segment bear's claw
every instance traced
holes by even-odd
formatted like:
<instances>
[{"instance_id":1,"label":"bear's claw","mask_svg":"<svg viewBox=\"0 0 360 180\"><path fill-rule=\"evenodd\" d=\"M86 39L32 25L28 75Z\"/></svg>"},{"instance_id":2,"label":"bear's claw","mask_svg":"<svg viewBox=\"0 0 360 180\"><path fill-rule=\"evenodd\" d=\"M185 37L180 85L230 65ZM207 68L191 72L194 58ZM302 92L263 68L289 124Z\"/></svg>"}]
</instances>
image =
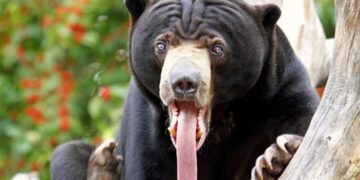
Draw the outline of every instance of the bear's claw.
<instances>
[{"instance_id":1,"label":"bear's claw","mask_svg":"<svg viewBox=\"0 0 360 180\"><path fill-rule=\"evenodd\" d=\"M265 150L264 154L260 156L256 159L256 163L251 172L251 180L277 179L283 172L295 153L302 141L303 137L293 134L284 134L276 138L276 144L273 144Z\"/></svg>"},{"instance_id":2,"label":"bear's claw","mask_svg":"<svg viewBox=\"0 0 360 180\"><path fill-rule=\"evenodd\" d=\"M117 142L116 142L112 140L108 140L103 143L97 147L93 153L91 155L89 159L88 170L88 175L87 180L95 180L99 179L106 180L110 180L119 179L121 175L121 173L119 167L118 167L123 158L122 157L121 155L117 155L114 151L117 146L118 146Z\"/></svg>"}]
</instances>

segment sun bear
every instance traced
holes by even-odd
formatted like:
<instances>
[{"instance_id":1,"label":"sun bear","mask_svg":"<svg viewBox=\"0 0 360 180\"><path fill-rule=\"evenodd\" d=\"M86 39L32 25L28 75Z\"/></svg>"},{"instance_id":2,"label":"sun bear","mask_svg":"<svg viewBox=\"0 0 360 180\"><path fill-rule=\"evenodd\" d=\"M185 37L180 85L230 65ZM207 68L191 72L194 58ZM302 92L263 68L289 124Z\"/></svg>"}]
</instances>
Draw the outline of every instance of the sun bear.
<instances>
[{"instance_id":1,"label":"sun bear","mask_svg":"<svg viewBox=\"0 0 360 180\"><path fill-rule=\"evenodd\" d=\"M276 24L281 13L278 7L272 4L253 6L239 0L125 0L124 2L130 13L132 24L129 46L129 64L133 74L130 85L120 129L116 137L117 146L114 153L123 156L117 171L122 173L120 179L132 180L153 179L173 180L248 179L273 179L279 177L299 145L319 102L319 98L311 86L306 71L294 53L286 37ZM58 147L54 152L51 164L51 179L86 179L89 158L95 147L79 142L71 142Z\"/></svg>"}]
</instances>

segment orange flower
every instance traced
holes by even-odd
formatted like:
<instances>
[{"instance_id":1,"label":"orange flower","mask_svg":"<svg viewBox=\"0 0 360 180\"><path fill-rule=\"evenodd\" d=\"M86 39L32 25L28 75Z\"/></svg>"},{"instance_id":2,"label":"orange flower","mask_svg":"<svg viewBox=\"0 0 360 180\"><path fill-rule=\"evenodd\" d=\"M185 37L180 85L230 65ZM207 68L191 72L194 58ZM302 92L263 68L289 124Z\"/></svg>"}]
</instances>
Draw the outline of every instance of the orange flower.
<instances>
[{"instance_id":1,"label":"orange flower","mask_svg":"<svg viewBox=\"0 0 360 180\"><path fill-rule=\"evenodd\" d=\"M44 117L41 111L40 111L34 107L27 107L25 110L25 114L32 118L33 122L38 125L43 124L45 121Z\"/></svg>"},{"instance_id":2,"label":"orange flower","mask_svg":"<svg viewBox=\"0 0 360 180\"><path fill-rule=\"evenodd\" d=\"M71 81L66 81L60 86L59 91L60 95L60 99L63 103L64 100L65 102L66 100L71 93L71 92L73 89L73 82Z\"/></svg>"},{"instance_id":3,"label":"orange flower","mask_svg":"<svg viewBox=\"0 0 360 180\"><path fill-rule=\"evenodd\" d=\"M34 88L36 89L41 88L42 85L40 80L28 79L24 79L20 81L20 86L25 89L26 88Z\"/></svg>"},{"instance_id":4,"label":"orange flower","mask_svg":"<svg viewBox=\"0 0 360 180\"><path fill-rule=\"evenodd\" d=\"M79 7L78 6L74 6L70 8L70 12L75 15L77 16L81 16L83 14L83 10Z\"/></svg>"},{"instance_id":5,"label":"orange flower","mask_svg":"<svg viewBox=\"0 0 360 180\"><path fill-rule=\"evenodd\" d=\"M17 49L16 53L18 58L24 58L25 56L25 48L21 45L20 44L17 48Z\"/></svg>"},{"instance_id":6,"label":"orange flower","mask_svg":"<svg viewBox=\"0 0 360 180\"><path fill-rule=\"evenodd\" d=\"M51 16L45 15L42 20L42 27L48 27L54 24L54 20L50 17Z\"/></svg>"},{"instance_id":7,"label":"orange flower","mask_svg":"<svg viewBox=\"0 0 360 180\"><path fill-rule=\"evenodd\" d=\"M81 3L82 3L86 4L89 3L90 0L77 0Z\"/></svg>"},{"instance_id":8,"label":"orange flower","mask_svg":"<svg viewBox=\"0 0 360 180\"><path fill-rule=\"evenodd\" d=\"M62 5L58 5L60 6L57 6L55 10L57 15L60 16L68 13L68 7Z\"/></svg>"},{"instance_id":9,"label":"orange flower","mask_svg":"<svg viewBox=\"0 0 360 180\"><path fill-rule=\"evenodd\" d=\"M109 87L101 87L99 93L100 97L105 101L107 101L111 100L111 91Z\"/></svg>"},{"instance_id":10,"label":"orange flower","mask_svg":"<svg viewBox=\"0 0 360 180\"><path fill-rule=\"evenodd\" d=\"M27 101L30 105L31 104L35 103L40 100L40 97L36 94L32 94L27 97Z\"/></svg>"},{"instance_id":11,"label":"orange flower","mask_svg":"<svg viewBox=\"0 0 360 180\"><path fill-rule=\"evenodd\" d=\"M59 130L63 132L65 132L69 130L70 129L70 125L69 118L66 116L62 117L60 117L60 121Z\"/></svg>"}]
</instances>

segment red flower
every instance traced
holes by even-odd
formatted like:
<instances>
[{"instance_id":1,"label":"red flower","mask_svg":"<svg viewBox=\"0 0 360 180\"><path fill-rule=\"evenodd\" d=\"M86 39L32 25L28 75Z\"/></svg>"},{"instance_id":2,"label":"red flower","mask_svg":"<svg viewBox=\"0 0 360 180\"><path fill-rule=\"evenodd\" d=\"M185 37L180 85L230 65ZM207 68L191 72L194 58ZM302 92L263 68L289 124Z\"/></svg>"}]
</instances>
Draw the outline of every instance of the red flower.
<instances>
[{"instance_id":1,"label":"red flower","mask_svg":"<svg viewBox=\"0 0 360 180\"><path fill-rule=\"evenodd\" d=\"M27 115L32 118L33 122L38 125L43 124L45 121L44 117L41 111L40 112L37 108L33 107L27 107L25 110L26 115Z\"/></svg>"},{"instance_id":2,"label":"red flower","mask_svg":"<svg viewBox=\"0 0 360 180\"><path fill-rule=\"evenodd\" d=\"M25 165L26 162L25 159L19 159L16 164L16 170L18 170L22 169Z\"/></svg>"},{"instance_id":3,"label":"red flower","mask_svg":"<svg viewBox=\"0 0 360 180\"><path fill-rule=\"evenodd\" d=\"M2 41L4 45L6 45L10 43L10 39L11 40L9 35L4 35Z\"/></svg>"},{"instance_id":4,"label":"red flower","mask_svg":"<svg viewBox=\"0 0 360 180\"><path fill-rule=\"evenodd\" d=\"M109 87L101 87L99 93L100 97L105 101L107 101L111 100L111 91Z\"/></svg>"},{"instance_id":5,"label":"red flower","mask_svg":"<svg viewBox=\"0 0 360 180\"><path fill-rule=\"evenodd\" d=\"M74 33L75 41L78 43L80 43L83 37L86 32L86 28L82 25L77 23L73 23L68 26L70 30Z\"/></svg>"},{"instance_id":6,"label":"red flower","mask_svg":"<svg viewBox=\"0 0 360 180\"><path fill-rule=\"evenodd\" d=\"M75 33L75 42L79 44L80 43L81 43L84 33Z\"/></svg>"},{"instance_id":7,"label":"red flower","mask_svg":"<svg viewBox=\"0 0 360 180\"><path fill-rule=\"evenodd\" d=\"M69 114L68 108L64 105L62 105L61 107L60 105L58 112L60 117L67 117Z\"/></svg>"},{"instance_id":8,"label":"red flower","mask_svg":"<svg viewBox=\"0 0 360 180\"><path fill-rule=\"evenodd\" d=\"M18 58L24 58L25 56L25 48L23 46L19 45L17 48L17 49L16 53Z\"/></svg>"},{"instance_id":9,"label":"red flower","mask_svg":"<svg viewBox=\"0 0 360 180\"><path fill-rule=\"evenodd\" d=\"M73 89L73 82L71 81L65 81L60 87L59 91L60 95L60 99L62 102L66 100L67 98L68 100L68 98L71 93Z\"/></svg>"},{"instance_id":10,"label":"red flower","mask_svg":"<svg viewBox=\"0 0 360 180\"><path fill-rule=\"evenodd\" d=\"M26 88L37 88L35 89L41 88L42 85L40 80L30 79L24 79L20 81L20 86L25 89Z\"/></svg>"},{"instance_id":11,"label":"red flower","mask_svg":"<svg viewBox=\"0 0 360 180\"><path fill-rule=\"evenodd\" d=\"M73 32L83 32L83 34L86 30L84 26L80 24L76 23L73 23L69 25L70 30Z\"/></svg>"},{"instance_id":12,"label":"red flower","mask_svg":"<svg viewBox=\"0 0 360 180\"><path fill-rule=\"evenodd\" d=\"M73 89L73 85L74 86L72 74L62 69L61 66L58 66L57 68L60 75L61 79L63 82L59 89L60 97L61 102L63 102L67 100Z\"/></svg>"},{"instance_id":13,"label":"red flower","mask_svg":"<svg viewBox=\"0 0 360 180\"><path fill-rule=\"evenodd\" d=\"M35 103L40 100L40 97L36 94L32 94L27 97L27 101L30 105L31 104Z\"/></svg>"},{"instance_id":14,"label":"red flower","mask_svg":"<svg viewBox=\"0 0 360 180\"><path fill-rule=\"evenodd\" d=\"M69 72L65 71L61 71L63 72L60 72L60 74L62 81L65 81L72 80L72 76Z\"/></svg>"},{"instance_id":15,"label":"red flower","mask_svg":"<svg viewBox=\"0 0 360 180\"><path fill-rule=\"evenodd\" d=\"M66 116L62 117L60 117L60 121L59 130L63 132L65 132L69 130L70 129L70 125L69 118Z\"/></svg>"}]
</instances>

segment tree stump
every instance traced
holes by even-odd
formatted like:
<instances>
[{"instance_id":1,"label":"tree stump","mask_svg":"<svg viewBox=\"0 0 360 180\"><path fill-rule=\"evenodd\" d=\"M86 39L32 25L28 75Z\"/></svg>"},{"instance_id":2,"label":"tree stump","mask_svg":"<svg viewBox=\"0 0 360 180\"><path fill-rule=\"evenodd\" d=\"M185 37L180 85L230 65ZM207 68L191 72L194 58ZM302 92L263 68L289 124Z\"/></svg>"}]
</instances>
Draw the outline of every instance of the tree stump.
<instances>
[{"instance_id":1,"label":"tree stump","mask_svg":"<svg viewBox=\"0 0 360 180\"><path fill-rule=\"evenodd\" d=\"M336 0L336 10L337 22L335 38L334 54L331 63L330 75L325 90L323 98L317 111L314 116L309 128L300 147L280 179L300 179L313 180L350 179L360 179L360 0Z\"/></svg>"}]
</instances>

